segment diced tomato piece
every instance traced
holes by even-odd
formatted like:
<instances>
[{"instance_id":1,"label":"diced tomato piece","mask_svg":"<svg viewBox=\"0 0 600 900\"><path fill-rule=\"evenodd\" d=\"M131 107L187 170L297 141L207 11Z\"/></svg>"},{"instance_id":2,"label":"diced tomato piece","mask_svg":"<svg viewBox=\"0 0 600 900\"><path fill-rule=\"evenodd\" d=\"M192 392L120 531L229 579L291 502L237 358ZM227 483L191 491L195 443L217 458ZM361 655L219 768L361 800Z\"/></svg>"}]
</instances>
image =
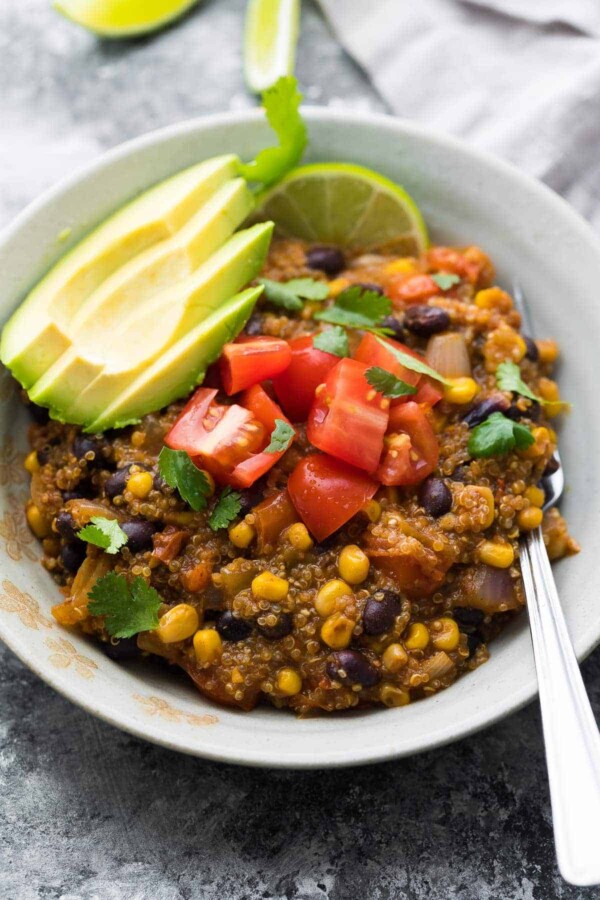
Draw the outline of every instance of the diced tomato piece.
<instances>
[{"instance_id":1,"label":"diced tomato piece","mask_svg":"<svg viewBox=\"0 0 600 900\"><path fill-rule=\"evenodd\" d=\"M407 398L419 404L423 403L433 407L443 398L443 390L440 383L431 377L426 376L422 376L419 382L417 393ZM392 406L397 404L393 401Z\"/></svg>"},{"instance_id":2,"label":"diced tomato piece","mask_svg":"<svg viewBox=\"0 0 600 900\"><path fill-rule=\"evenodd\" d=\"M293 422L305 421L315 397L315 389L325 381L328 373L339 361L339 357L313 347L313 335L293 339L289 343L291 354L291 362L284 372L273 379L273 386L277 397L283 408Z\"/></svg>"},{"instance_id":3,"label":"diced tomato piece","mask_svg":"<svg viewBox=\"0 0 600 900\"><path fill-rule=\"evenodd\" d=\"M328 375L325 386L316 397L310 412L307 425L307 437L315 447L361 469L372 472L377 468L383 447L383 440L388 424L389 402L371 387L364 376L368 366L353 359L341 359Z\"/></svg>"},{"instance_id":4,"label":"diced tomato piece","mask_svg":"<svg viewBox=\"0 0 600 900\"><path fill-rule=\"evenodd\" d=\"M440 293L440 288L430 276L425 274L419 274L408 277L402 275L391 279L387 287L386 292L395 304L407 304L420 303Z\"/></svg>"},{"instance_id":5,"label":"diced tomato piece","mask_svg":"<svg viewBox=\"0 0 600 900\"><path fill-rule=\"evenodd\" d=\"M323 454L313 454L302 458L290 476L288 482L288 491L295 508L308 529L318 541L322 541L336 531L357 514L366 502L373 497L378 488L377 482L361 471L339 460Z\"/></svg>"},{"instance_id":6,"label":"diced tomato piece","mask_svg":"<svg viewBox=\"0 0 600 900\"><path fill-rule=\"evenodd\" d=\"M382 341L390 346L411 356L420 359L414 351L401 343L390 339L379 339L371 333L366 333L354 354L354 358L370 367L380 367L391 373L411 386L417 386L421 378L421 374L403 366L391 352L387 350Z\"/></svg>"},{"instance_id":7,"label":"diced tomato piece","mask_svg":"<svg viewBox=\"0 0 600 900\"><path fill-rule=\"evenodd\" d=\"M281 457L284 453L267 453L263 450L269 444L276 417L288 422L277 404L270 399L261 386L257 385L246 391L242 398L243 405L237 404L226 405L214 403L217 390L201 388L195 393L178 418L164 441L170 448L186 451L197 466L210 472L217 481L237 487L246 488L269 470Z\"/></svg>"},{"instance_id":8,"label":"diced tomato piece","mask_svg":"<svg viewBox=\"0 0 600 900\"><path fill-rule=\"evenodd\" d=\"M236 342L225 344L220 359L220 374L224 390L228 395L232 395L253 385L278 375L286 369L291 361L292 355L287 341L267 336L260 336L249 338L244 338Z\"/></svg>"},{"instance_id":9,"label":"diced tomato piece","mask_svg":"<svg viewBox=\"0 0 600 900\"><path fill-rule=\"evenodd\" d=\"M390 409L389 426L385 441L385 448L380 465L375 475L384 485L416 485L434 470L439 458L439 448L437 438L427 417L418 404L412 401Z\"/></svg>"},{"instance_id":10,"label":"diced tomato piece","mask_svg":"<svg viewBox=\"0 0 600 900\"><path fill-rule=\"evenodd\" d=\"M494 275L494 270L489 258L481 249L475 246L459 249L451 247L438 246L430 248L427 252L427 259L428 267L433 271L451 272L475 285L484 286L492 282Z\"/></svg>"}]
</instances>

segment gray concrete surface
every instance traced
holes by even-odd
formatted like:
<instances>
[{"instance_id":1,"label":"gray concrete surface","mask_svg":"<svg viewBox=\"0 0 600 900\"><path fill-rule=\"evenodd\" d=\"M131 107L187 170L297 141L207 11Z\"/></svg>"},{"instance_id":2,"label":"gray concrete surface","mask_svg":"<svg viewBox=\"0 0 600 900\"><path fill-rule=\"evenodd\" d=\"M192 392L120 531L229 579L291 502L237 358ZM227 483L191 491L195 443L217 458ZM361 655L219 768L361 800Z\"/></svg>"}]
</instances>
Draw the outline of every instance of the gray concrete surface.
<instances>
[{"instance_id":1,"label":"gray concrete surface","mask_svg":"<svg viewBox=\"0 0 600 900\"><path fill-rule=\"evenodd\" d=\"M600 890L570 888L561 881L555 865L538 708L536 704L481 734L445 749L404 761L363 769L298 773L250 770L205 763L145 744L100 723L56 695L3 648L0 652L0 892L2 900L383 900L583 900L600 896ZM0 0L0 226L5 224L42 189L111 146L147 130L197 114L251 104L242 84L240 57L243 0L206 0L179 26L151 39L118 44L99 41L56 16L47 0ZM306 2L298 75L311 102L381 110L381 104L361 73L334 43L315 9ZM600 713L600 654L596 653L583 668L596 711Z\"/></svg>"}]
</instances>

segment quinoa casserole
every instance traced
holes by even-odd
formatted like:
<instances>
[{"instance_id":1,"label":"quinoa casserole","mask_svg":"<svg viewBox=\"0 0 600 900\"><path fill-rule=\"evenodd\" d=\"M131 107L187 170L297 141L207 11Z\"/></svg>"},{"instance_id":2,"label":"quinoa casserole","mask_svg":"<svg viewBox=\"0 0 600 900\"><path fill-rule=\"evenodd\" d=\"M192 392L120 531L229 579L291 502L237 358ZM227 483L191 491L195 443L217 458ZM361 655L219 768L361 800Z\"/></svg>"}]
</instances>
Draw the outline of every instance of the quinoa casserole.
<instances>
[{"instance_id":1,"label":"quinoa casserole","mask_svg":"<svg viewBox=\"0 0 600 900\"><path fill-rule=\"evenodd\" d=\"M481 249L432 246L417 255L352 251L276 236L260 277L264 291L238 338L226 343L198 389L132 425L93 434L52 419L24 395L33 416L26 467L32 478L26 521L43 546L43 564L61 587L65 600L52 608L56 621L94 637L114 661L158 657L185 671L201 693L217 703L249 710L261 701L305 715L377 705L400 707L441 690L488 659L488 643L523 609L525 601L518 560L520 535L541 525L551 560L578 551L557 509L544 510L542 478L556 466L555 416L564 408L552 371L559 351L554 340L534 340L524 334L510 295L495 284L493 264ZM136 622L114 627L119 615L97 587L104 584L116 594L130 586L129 604L142 612Z\"/></svg>"}]
</instances>

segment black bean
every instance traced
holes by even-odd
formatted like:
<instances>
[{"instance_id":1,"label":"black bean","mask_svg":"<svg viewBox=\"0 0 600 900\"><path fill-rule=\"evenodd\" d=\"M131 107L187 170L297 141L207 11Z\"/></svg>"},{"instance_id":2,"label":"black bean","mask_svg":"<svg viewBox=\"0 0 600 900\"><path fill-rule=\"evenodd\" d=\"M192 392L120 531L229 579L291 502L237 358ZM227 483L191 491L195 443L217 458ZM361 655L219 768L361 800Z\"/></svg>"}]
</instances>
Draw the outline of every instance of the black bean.
<instances>
[{"instance_id":1,"label":"black bean","mask_svg":"<svg viewBox=\"0 0 600 900\"><path fill-rule=\"evenodd\" d=\"M329 275L335 276L345 268L345 256L339 248L333 247L320 246L312 248L307 252L306 257L307 266L312 269L317 269L322 271Z\"/></svg>"},{"instance_id":2,"label":"black bean","mask_svg":"<svg viewBox=\"0 0 600 900\"><path fill-rule=\"evenodd\" d=\"M525 342L527 350L526 351L525 357L533 362L537 362L539 358L539 350L534 340L530 337L524 335L523 338Z\"/></svg>"},{"instance_id":3,"label":"black bean","mask_svg":"<svg viewBox=\"0 0 600 900\"><path fill-rule=\"evenodd\" d=\"M227 610L220 615L216 624L216 628L223 640L234 642L240 641L248 637L252 630L252 625L245 620L234 615L231 611Z\"/></svg>"},{"instance_id":4,"label":"black bean","mask_svg":"<svg viewBox=\"0 0 600 900\"><path fill-rule=\"evenodd\" d=\"M27 408L33 420L36 424L43 425L47 424L49 420L49 410L34 403L30 403Z\"/></svg>"},{"instance_id":5,"label":"black bean","mask_svg":"<svg viewBox=\"0 0 600 900\"><path fill-rule=\"evenodd\" d=\"M76 537L77 526L73 517L67 510L61 510L56 517L55 522L55 527L59 534L67 540L74 540Z\"/></svg>"},{"instance_id":6,"label":"black bean","mask_svg":"<svg viewBox=\"0 0 600 900\"><path fill-rule=\"evenodd\" d=\"M450 476L450 480L462 483L467 483L470 471L470 464L461 464L454 470Z\"/></svg>"},{"instance_id":7,"label":"black bean","mask_svg":"<svg viewBox=\"0 0 600 900\"><path fill-rule=\"evenodd\" d=\"M245 516L257 505L264 499L264 495L266 488L266 478L261 478L248 489L240 492L240 516Z\"/></svg>"},{"instance_id":8,"label":"black bean","mask_svg":"<svg viewBox=\"0 0 600 900\"><path fill-rule=\"evenodd\" d=\"M84 460L90 465L101 465L103 461L101 450L102 444L96 438L82 434L77 434L73 441L72 450L74 455L78 461ZM86 460L86 455L93 452L95 455L93 460Z\"/></svg>"},{"instance_id":9,"label":"black bean","mask_svg":"<svg viewBox=\"0 0 600 900\"><path fill-rule=\"evenodd\" d=\"M379 590L367 599L362 616L363 632L368 635L380 635L388 631L393 627L395 619L401 610L401 598L399 594L390 590Z\"/></svg>"},{"instance_id":10,"label":"black bean","mask_svg":"<svg viewBox=\"0 0 600 900\"><path fill-rule=\"evenodd\" d=\"M106 642L102 642L101 647L103 651L111 660L119 662L131 660L140 656L141 652L137 644L137 638L133 636L134 637L117 640L110 640Z\"/></svg>"},{"instance_id":11,"label":"black bean","mask_svg":"<svg viewBox=\"0 0 600 900\"><path fill-rule=\"evenodd\" d=\"M506 413L511 405L505 396L501 394L494 394L489 397L479 402L464 416L463 421L467 424L469 428L473 428L485 421L491 415L496 412Z\"/></svg>"},{"instance_id":12,"label":"black bean","mask_svg":"<svg viewBox=\"0 0 600 900\"><path fill-rule=\"evenodd\" d=\"M244 331L246 335L253 336L261 335L263 332L263 316L259 313L254 313L247 322Z\"/></svg>"},{"instance_id":13,"label":"black bean","mask_svg":"<svg viewBox=\"0 0 600 900\"><path fill-rule=\"evenodd\" d=\"M422 484L419 490L419 501L427 513L433 517L437 518L447 513L451 510L453 501L452 493L443 480L434 476L429 476Z\"/></svg>"},{"instance_id":14,"label":"black bean","mask_svg":"<svg viewBox=\"0 0 600 900\"><path fill-rule=\"evenodd\" d=\"M509 408L505 411L505 415L513 421L519 421L525 418L535 422L539 421L541 417L541 405L535 401L532 401L530 406L525 410L520 409L516 402L510 404Z\"/></svg>"},{"instance_id":15,"label":"black bean","mask_svg":"<svg viewBox=\"0 0 600 900\"><path fill-rule=\"evenodd\" d=\"M366 282L366 283L362 282L357 285L364 290L368 290L376 293L380 295L384 295L384 289L379 285L375 283Z\"/></svg>"},{"instance_id":16,"label":"black bean","mask_svg":"<svg viewBox=\"0 0 600 900\"><path fill-rule=\"evenodd\" d=\"M461 607L459 608L454 608L452 612L455 620L463 630L469 628L477 628L483 621L485 616L482 610L465 607Z\"/></svg>"},{"instance_id":17,"label":"black bean","mask_svg":"<svg viewBox=\"0 0 600 900\"><path fill-rule=\"evenodd\" d=\"M288 613L283 612L279 614L277 622L272 626L261 625L257 624L257 630L262 636L269 640L278 640L287 636L293 631L293 617Z\"/></svg>"},{"instance_id":18,"label":"black bean","mask_svg":"<svg viewBox=\"0 0 600 900\"><path fill-rule=\"evenodd\" d=\"M450 325L450 317L447 311L442 309L425 305L412 305L407 308L404 318L404 327L414 334L425 337L447 330Z\"/></svg>"},{"instance_id":19,"label":"black bean","mask_svg":"<svg viewBox=\"0 0 600 900\"><path fill-rule=\"evenodd\" d=\"M123 468L119 469L107 479L104 486L105 492L107 497L112 500L117 496L123 494L128 480L131 466L126 466Z\"/></svg>"},{"instance_id":20,"label":"black bean","mask_svg":"<svg viewBox=\"0 0 600 900\"><path fill-rule=\"evenodd\" d=\"M381 327L388 329L393 333L393 337L400 341L405 341L405 333L401 323L395 316L391 315L384 318L381 322Z\"/></svg>"},{"instance_id":21,"label":"black bean","mask_svg":"<svg viewBox=\"0 0 600 900\"><path fill-rule=\"evenodd\" d=\"M475 632L467 635L467 640L469 655L472 656L480 645L483 643L483 638L479 632Z\"/></svg>"},{"instance_id":22,"label":"black bean","mask_svg":"<svg viewBox=\"0 0 600 900\"><path fill-rule=\"evenodd\" d=\"M151 548L153 544L152 538L156 530L156 525L149 521L132 519L121 524L122 529L128 537L127 546L132 553L137 553Z\"/></svg>"},{"instance_id":23,"label":"black bean","mask_svg":"<svg viewBox=\"0 0 600 900\"><path fill-rule=\"evenodd\" d=\"M558 459L553 455L549 460L542 474L542 477L545 478L549 477L560 469L560 463Z\"/></svg>"},{"instance_id":24,"label":"black bean","mask_svg":"<svg viewBox=\"0 0 600 900\"><path fill-rule=\"evenodd\" d=\"M364 654L355 650L346 649L334 652L329 657L326 668L328 676L333 680L338 681L347 686L353 686L360 685L364 688L372 687L380 681L380 673Z\"/></svg>"},{"instance_id":25,"label":"black bean","mask_svg":"<svg viewBox=\"0 0 600 900\"><path fill-rule=\"evenodd\" d=\"M62 564L67 571L74 574L78 571L86 556L86 545L80 541L67 543L62 549L60 553L60 557Z\"/></svg>"}]
</instances>

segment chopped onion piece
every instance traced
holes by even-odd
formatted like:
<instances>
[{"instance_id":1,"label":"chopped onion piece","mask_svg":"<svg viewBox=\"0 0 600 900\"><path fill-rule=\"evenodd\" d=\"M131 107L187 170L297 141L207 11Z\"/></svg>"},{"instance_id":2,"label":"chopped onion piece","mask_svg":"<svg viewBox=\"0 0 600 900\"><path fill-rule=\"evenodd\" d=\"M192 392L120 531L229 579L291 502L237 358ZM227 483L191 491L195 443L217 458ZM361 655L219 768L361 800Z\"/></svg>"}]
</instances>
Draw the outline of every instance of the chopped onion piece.
<instances>
[{"instance_id":1,"label":"chopped onion piece","mask_svg":"<svg viewBox=\"0 0 600 900\"><path fill-rule=\"evenodd\" d=\"M432 336L429 340L426 352L426 359L429 366L447 378L455 378L467 376L471 376L471 367L465 339L462 333L451 332Z\"/></svg>"}]
</instances>

